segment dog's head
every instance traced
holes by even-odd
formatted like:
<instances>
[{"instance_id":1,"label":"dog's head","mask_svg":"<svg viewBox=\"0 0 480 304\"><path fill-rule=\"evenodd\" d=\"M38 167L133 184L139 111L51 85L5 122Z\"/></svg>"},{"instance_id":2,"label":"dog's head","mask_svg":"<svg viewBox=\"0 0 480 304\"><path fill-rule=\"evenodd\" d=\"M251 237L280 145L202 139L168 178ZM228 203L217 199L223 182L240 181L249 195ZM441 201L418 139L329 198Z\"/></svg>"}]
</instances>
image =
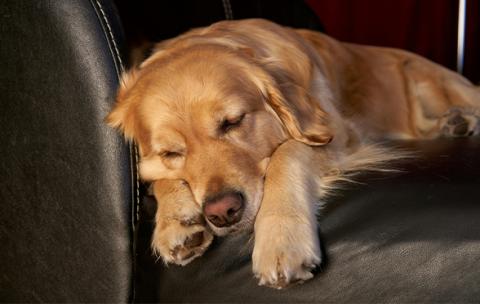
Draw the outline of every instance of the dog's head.
<instances>
[{"instance_id":1,"label":"dog's head","mask_svg":"<svg viewBox=\"0 0 480 304\"><path fill-rule=\"evenodd\" d=\"M209 224L216 234L222 235L235 231L251 229L263 195L263 184L270 157L281 143L292 138L309 145L322 145L330 141L331 136L326 126L324 113L303 88L289 81L286 73L274 75L265 68L250 50L235 50L226 46L203 44L177 49L173 52L164 51L155 55L137 70L127 73L118 94L116 106L107 118L109 124L123 131L126 137L137 142L141 154L140 175L144 180L171 179L181 179L188 183L196 201L200 205ZM285 83L279 83L279 79L283 79Z\"/></svg>"}]
</instances>

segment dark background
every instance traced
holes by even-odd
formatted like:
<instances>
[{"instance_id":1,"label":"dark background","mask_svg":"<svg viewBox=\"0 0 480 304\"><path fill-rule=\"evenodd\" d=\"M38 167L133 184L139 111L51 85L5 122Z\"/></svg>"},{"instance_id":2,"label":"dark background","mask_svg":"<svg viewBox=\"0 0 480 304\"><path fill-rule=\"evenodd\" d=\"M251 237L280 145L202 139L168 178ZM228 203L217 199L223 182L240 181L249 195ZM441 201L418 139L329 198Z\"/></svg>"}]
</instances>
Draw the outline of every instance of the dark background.
<instances>
[{"instance_id":1,"label":"dark background","mask_svg":"<svg viewBox=\"0 0 480 304\"><path fill-rule=\"evenodd\" d=\"M291 26L307 28L323 31L339 40L357 43L400 48L415 52L455 71L456 65L458 9L458 0L305 0L230 0L234 19L253 18L261 17ZM131 47L136 47L146 41L158 41L175 36L193 27L205 26L226 18L224 7L222 0L178 0L172 1L132 0L116 0L128 41ZM467 0L467 15L464 75L475 83L480 83L480 64L479 60L480 48L480 0Z\"/></svg>"}]
</instances>

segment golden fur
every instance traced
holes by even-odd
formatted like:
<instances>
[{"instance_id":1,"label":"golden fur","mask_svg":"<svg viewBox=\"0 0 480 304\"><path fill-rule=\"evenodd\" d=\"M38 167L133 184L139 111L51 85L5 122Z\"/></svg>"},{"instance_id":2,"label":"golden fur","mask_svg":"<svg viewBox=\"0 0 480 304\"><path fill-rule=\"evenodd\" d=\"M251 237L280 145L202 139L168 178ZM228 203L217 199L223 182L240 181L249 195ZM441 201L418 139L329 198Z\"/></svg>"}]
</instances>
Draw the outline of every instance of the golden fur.
<instances>
[{"instance_id":1,"label":"golden fur","mask_svg":"<svg viewBox=\"0 0 480 304\"><path fill-rule=\"evenodd\" d=\"M463 77L419 56L400 50L341 43L321 33L286 28L264 20L222 21L207 28L195 29L177 38L159 43L150 58L124 76L115 107L108 117L108 123L138 143L141 156L140 173L143 179L153 181L158 207L152 245L155 251L165 262L184 265L204 253L212 240L212 234L224 235L237 231L254 231L253 271L260 284L280 288L292 282L312 278L311 271L321 260L316 224L317 202L323 198L334 182L342 179L348 172L373 168L396 157L373 143L386 139L422 139L442 136L476 135L480 130L479 124L480 90ZM245 210L240 221L229 227L217 227L202 218L202 205L206 198L230 189L241 191L245 196Z\"/></svg>"}]
</instances>

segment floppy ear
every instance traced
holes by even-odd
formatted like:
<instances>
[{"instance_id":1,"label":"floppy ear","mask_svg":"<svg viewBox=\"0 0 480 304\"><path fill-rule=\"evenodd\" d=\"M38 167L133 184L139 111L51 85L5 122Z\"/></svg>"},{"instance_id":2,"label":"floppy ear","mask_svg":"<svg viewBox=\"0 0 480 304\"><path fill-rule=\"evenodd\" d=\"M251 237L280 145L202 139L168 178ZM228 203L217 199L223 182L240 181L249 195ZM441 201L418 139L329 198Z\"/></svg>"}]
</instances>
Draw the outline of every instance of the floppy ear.
<instances>
[{"instance_id":1,"label":"floppy ear","mask_svg":"<svg viewBox=\"0 0 480 304\"><path fill-rule=\"evenodd\" d=\"M327 117L327 113L322 110L318 101L305 89L291 81L287 81L282 84L277 84L275 80L268 76L265 80L265 89L263 93L268 105L275 113L282 122L285 128L294 139L312 146L320 146L329 143L333 138L333 134L328 126Z\"/></svg>"},{"instance_id":2,"label":"floppy ear","mask_svg":"<svg viewBox=\"0 0 480 304\"><path fill-rule=\"evenodd\" d=\"M106 118L107 124L112 127L121 130L124 135L127 139L132 140L134 136L135 132L134 107L133 108L134 103L133 98L129 92L132 87L135 83L137 79L137 73L134 69L122 75L120 83L120 87L117 94L115 106Z\"/></svg>"},{"instance_id":3,"label":"floppy ear","mask_svg":"<svg viewBox=\"0 0 480 304\"><path fill-rule=\"evenodd\" d=\"M253 80L260 89L267 103L267 108L271 109L280 120L292 138L300 142L313 146L319 146L327 144L333 139L333 135L328 125L328 115L322 109L318 100L309 94L309 87L315 74L313 65L309 55L305 53L309 50L302 50L298 45L297 48L289 48L286 55L283 48L269 49L263 50L264 54L257 54L255 47L244 47L238 48L239 53L253 63L248 70ZM329 92L325 92L326 99Z\"/></svg>"}]
</instances>

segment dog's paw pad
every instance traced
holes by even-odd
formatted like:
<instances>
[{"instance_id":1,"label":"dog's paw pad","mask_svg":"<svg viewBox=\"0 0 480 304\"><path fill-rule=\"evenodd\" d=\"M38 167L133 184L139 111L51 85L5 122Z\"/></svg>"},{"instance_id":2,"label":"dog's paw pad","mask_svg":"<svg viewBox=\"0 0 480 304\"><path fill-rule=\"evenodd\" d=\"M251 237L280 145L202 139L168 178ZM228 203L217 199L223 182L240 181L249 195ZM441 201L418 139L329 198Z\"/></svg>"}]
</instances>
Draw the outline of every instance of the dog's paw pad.
<instances>
[{"instance_id":1,"label":"dog's paw pad","mask_svg":"<svg viewBox=\"0 0 480 304\"><path fill-rule=\"evenodd\" d=\"M471 109L455 108L448 112L441 118L440 123L440 127L443 135L451 137L459 137L474 136L480 134L480 112Z\"/></svg>"},{"instance_id":2,"label":"dog's paw pad","mask_svg":"<svg viewBox=\"0 0 480 304\"><path fill-rule=\"evenodd\" d=\"M152 247L155 254L161 258L167 264L185 265L189 263L194 259L202 255L211 243L213 239L213 235L207 231L203 225L194 224L189 226L182 222L179 221L171 223L162 229L161 228L155 229L152 240Z\"/></svg>"},{"instance_id":3,"label":"dog's paw pad","mask_svg":"<svg viewBox=\"0 0 480 304\"><path fill-rule=\"evenodd\" d=\"M183 244L175 246L170 252L170 257L169 262L179 265L185 265L189 263L194 258L201 255L206 247L202 246L205 242L209 242L209 236L204 232L199 231L186 238Z\"/></svg>"}]
</instances>

